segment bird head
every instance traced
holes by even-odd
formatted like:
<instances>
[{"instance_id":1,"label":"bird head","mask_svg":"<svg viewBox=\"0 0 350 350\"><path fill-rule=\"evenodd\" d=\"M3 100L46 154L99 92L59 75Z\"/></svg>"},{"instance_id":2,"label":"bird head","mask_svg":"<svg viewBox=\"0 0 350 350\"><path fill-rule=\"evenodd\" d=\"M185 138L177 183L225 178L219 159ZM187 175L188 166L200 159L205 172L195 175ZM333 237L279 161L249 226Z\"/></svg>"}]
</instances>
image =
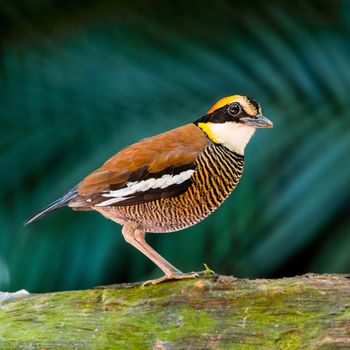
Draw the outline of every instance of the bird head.
<instances>
[{"instance_id":1,"label":"bird head","mask_svg":"<svg viewBox=\"0 0 350 350\"><path fill-rule=\"evenodd\" d=\"M197 120L195 124L204 131L207 135L214 143L221 144L231 150L240 154L244 154L244 150L246 145L255 132L256 128L269 128L273 127L273 123L268 119L262 115L260 105L254 100L246 96L235 95L222 98L208 111L206 115Z\"/></svg>"}]
</instances>

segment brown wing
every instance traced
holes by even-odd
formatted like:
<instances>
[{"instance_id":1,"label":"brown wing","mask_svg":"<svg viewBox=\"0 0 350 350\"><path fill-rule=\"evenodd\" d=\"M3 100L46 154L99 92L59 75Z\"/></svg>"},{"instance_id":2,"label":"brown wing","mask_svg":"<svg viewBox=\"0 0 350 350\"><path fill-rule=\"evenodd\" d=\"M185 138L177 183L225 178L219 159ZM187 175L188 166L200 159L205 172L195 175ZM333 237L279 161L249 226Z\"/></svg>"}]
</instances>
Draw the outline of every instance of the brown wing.
<instances>
[{"instance_id":1,"label":"brown wing","mask_svg":"<svg viewBox=\"0 0 350 350\"><path fill-rule=\"evenodd\" d=\"M203 151L209 140L201 130L193 124L189 124L156 136L144 139L122 150L107 161L99 168L84 179L80 184L77 189L79 197L96 197L95 195L106 191L123 188L130 181L141 181L154 176L161 176L169 171L173 172L175 168L182 169L192 165L199 153Z\"/></svg>"}]
</instances>

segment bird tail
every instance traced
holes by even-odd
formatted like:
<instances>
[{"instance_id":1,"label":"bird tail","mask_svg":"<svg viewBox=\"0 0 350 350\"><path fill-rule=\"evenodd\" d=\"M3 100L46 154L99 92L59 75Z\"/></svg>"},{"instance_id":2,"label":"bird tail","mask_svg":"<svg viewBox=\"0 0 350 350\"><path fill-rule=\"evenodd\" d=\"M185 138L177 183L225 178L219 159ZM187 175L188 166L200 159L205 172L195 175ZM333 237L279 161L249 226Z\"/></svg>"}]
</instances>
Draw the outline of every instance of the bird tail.
<instances>
[{"instance_id":1,"label":"bird tail","mask_svg":"<svg viewBox=\"0 0 350 350\"><path fill-rule=\"evenodd\" d=\"M25 220L24 226L31 224L31 223L40 219L47 214L64 206L73 198L77 196L77 187L79 186L75 186L63 196L47 206L27 220L26 222Z\"/></svg>"}]
</instances>

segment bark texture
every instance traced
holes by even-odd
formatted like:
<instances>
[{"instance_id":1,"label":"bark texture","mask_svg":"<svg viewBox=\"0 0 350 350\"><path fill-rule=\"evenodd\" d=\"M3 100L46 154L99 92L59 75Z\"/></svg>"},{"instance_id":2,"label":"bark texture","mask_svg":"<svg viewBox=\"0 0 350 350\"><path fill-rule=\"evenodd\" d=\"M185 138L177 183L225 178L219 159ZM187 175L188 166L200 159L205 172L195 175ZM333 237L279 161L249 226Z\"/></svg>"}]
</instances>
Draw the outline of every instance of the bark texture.
<instances>
[{"instance_id":1,"label":"bark texture","mask_svg":"<svg viewBox=\"0 0 350 350\"><path fill-rule=\"evenodd\" d=\"M195 279L170 282L152 286L143 287L139 284L115 285L88 290L32 295L0 303L0 349L155 349L159 350L188 349L350 349L350 276L340 275L315 275L311 274L298 277L273 280L250 280L216 275Z\"/></svg>"}]
</instances>

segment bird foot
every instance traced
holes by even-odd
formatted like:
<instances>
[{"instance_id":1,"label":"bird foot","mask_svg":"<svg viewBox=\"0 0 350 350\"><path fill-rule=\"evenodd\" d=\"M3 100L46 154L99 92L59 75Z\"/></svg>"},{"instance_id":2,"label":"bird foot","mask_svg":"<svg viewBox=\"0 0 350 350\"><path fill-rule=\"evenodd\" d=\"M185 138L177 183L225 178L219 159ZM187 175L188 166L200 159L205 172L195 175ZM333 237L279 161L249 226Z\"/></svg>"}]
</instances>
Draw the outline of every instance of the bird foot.
<instances>
[{"instance_id":1,"label":"bird foot","mask_svg":"<svg viewBox=\"0 0 350 350\"><path fill-rule=\"evenodd\" d=\"M190 272L192 273L177 273L167 274L157 279L149 280L145 281L142 285L143 287L150 284L154 285L157 284L167 281L172 280L186 279L197 278L199 277L199 274L195 272Z\"/></svg>"}]
</instances>

